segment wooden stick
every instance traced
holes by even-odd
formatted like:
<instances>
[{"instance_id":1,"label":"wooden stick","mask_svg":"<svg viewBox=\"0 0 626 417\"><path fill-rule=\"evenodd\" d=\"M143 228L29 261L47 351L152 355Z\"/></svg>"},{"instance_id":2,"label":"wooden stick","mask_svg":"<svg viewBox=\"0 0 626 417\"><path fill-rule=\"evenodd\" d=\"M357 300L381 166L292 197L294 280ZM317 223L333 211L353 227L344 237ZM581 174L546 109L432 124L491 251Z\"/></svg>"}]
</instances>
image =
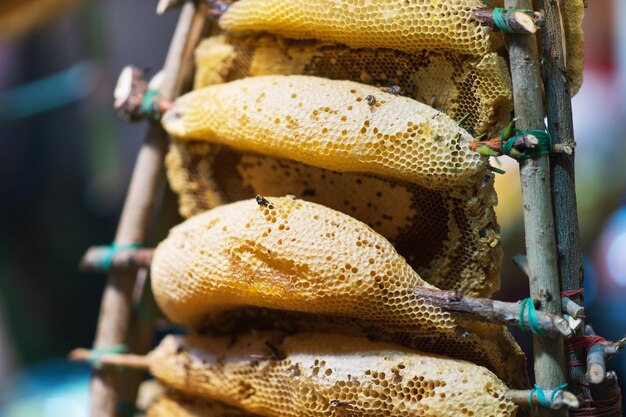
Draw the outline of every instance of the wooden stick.
<instances>
[{"instance_id":1,"label":"wooden stick","mask_svg":"<svg viewBox=\"0 0 626 417\"><path fill-rule=\"evenodd\" d=\"M161 127L155 123L151 123L137 158L133 174L114 242L119 245L143 242L146 238L148 226L153 214L157 194L164 181L164 173L163 162L168 142L167 136ZM98 349L106 348L126 342L132 310L131 296L134 287L135 271L119 271L109 274L102 300L94 345ZM183 8L166 60L164 84L161 89L161 95L170 99L176 92L176 86L180 83L181 63L185 50L190 48L190 36L194 34L190 29L195 18L196 7L190 0ZM94 369L91 384L91 417L119 417L119 389L121 381L117 372L104 369Z\"/></svg>"},{"instance_id":2,"label":"wooden stick","mask_svg":"<svg viewBox=\"0 0 626 417\"><path fill-rule=\"evenodd\" d=\"M586 363L587 365L587 378L591 384L599 384L604 381L606 374L606 363L610 357L620 352L624 345L625 338L615 342L608 342L598 343L590 347L587 353Z\"/></svg>"},{"instance_id":3,"label":"wooden stick","mask_svg":"<svg viewBox=\"0 0 626 417\"><path fill-rule=\"evenodd\" d=\"M98 363L103 366L117 366L136 369L145 370L149 369L149 361L147 356L130 354L111 354L109 355L104 355L100 358L98 358ZM84 362L91 361L93 357L93 350L82 348L77 348L70 352L68 357L71 361Z\"/></svg>"},{"instance_id":4,"label":"wooden stick","mask_svg":"<svg viewBox=\"0 0 626 417\"><path fill-rule=\"evenodd\" d=\"M575 149L571 99L567 78L562 75L566 73L566 55L559 2L539 0L538 4L545 14L544 25L541 32L542 53L548 121L548 130L555 144L571 144L572 150ZM553 155L550 159L551 165L552 196L554 201L554 210L559 276L562 291L576 290L584 288L583 265L580 246L575 179L574 153ZM575 383L584 379L586 373L583 366L572 366L567 369L572 391L587 399L591 395L590 390L584 385ZM583 363L583 352L579 351L568 355L568 362ZM580 306L584 306L583 295L576 295L571 298Z\"/></svg>"},{"instance_id":5,"label":"wooden stick","mask_svg":"<svg viewBox=\"0 0 626 417\"><path fill-rule=\"evenodd\" d=\"M114 92L114 108L120 117L126 121L133 122L146 118L143 107L144 98L149 89L149 84L144 78L145 72L133 66L128 65L124 68L120 74ZM162 114L173 106L173 101L157 96L152 99L153 105L159 114Z\"/></svg>"},{"instance_id":6,"label":"wooden stick","mask_svg":"<svg viewBox=\"0 0 626 417\"><path fill-rule=\"evenodd\" d=\"M154 249L150 248L144 248L140 249L127 249L116 251L111 258L110 263L110 269L116 270L129 269L138 269L144 267L149 267L153 257ZM110 255L111 248L108 246L92 246L85 254L81 260L79 266L79 270L87 272L107 272L103 267L103 263Z\"/></svg>"},{"instance_id":7,"label":"wooden stick","mask_svg":"<svg viewBox=\"0 0 626 417\"><path fill-rule=\"evenodd\" d=\"M549 161L547 156L540 156L536 158L521 161L520 168L524 214L525 235L530 285L530 294L533 300L541 300L541 311L557 315L561 313L560 293L550 182ZM544 115L541 76L535 35L509 35L507 39L512 76L515 114L517 118L517 127L522 130L544 129ZM564 347L562 338L546 338L534 337L534 367L537 384L542 387L556 387L565 383ZM528 9L532 8L532 0L505 0L505 8L513 8ZM560 416L568 416L566 409L554 412ZM539 416L551 415L545 411L539 410Z\"/></svg>"},{"instance_id":8,"label":"wooden stick","mask_svg":"<svg viewBox=\"0 0 626 417\"><path fill-rule=\"evenodd\" d=\"M571 316L575 318L579 318L584 317L584 312L585 312L584 308L573 301L568 297L562 297L561 302L562 300L562 306L563 310L567 312Z\"/></svg>"},{"instance_id":9,"label":"wooden stick","mask_svg":"<svg viewBox=\"0 0 626 417\"><path fill-rule=\"evenodd\" d=\"M521 11L516 10L512 11L504 10L502 16L506 16L510 28L517 34L534 34L538 29L537 23L542 17L537 13L531 14ZM488 27L495 31L499 31L501 30L494 21L493 13L493 9L483 8L475 9L475 15L480 24Z\"/></svg>"},{"instance_id":10,"label":"wooden stick","mask_svg":"<svg viewBox=\"0 0 626 417\"><path fill-rule=\"evenodd\" d=\"M450 312L454 312L468 315L477 320L520 327L524 324L520 322L520 314L521 302L514 303L506 302L484 298L474 298L466 297L461 293L457 291L448 291L422 287L417 287L413 290L415 295L429 303ZM571 336L572 332L567 322L561 317L548 313L537 311L537 318L540 328L545 334L557 337L566 336Z\"/></svg>"},{"instance_id":11,"label":"wooden stick","mask_svg":"<svg viewBox=\"0 0 626 417\"><path fill-rule=\"evenodd\" d=\"M563 390L556 390L553 400L550 404L550 409L556 410L564 408L578 408L580 405L576 396L571 392ZM528 406L529 402L530 390L510 390L504 395L516 405L524 406ZM533 405L541 405L536 391L533 394ZM545 397L549 400L552 396L555 390L544 390Z\"/></svg>"},{"instance_id":12,"label":"wooden stick","mask_svg":"<svg viewBox=\"0 0 626 417\"><path fill-rule=\"evenodd\" d=\"M594 344L588 351L586 360L587 366L587 376L590 383L594 384L598 384L602 382L605 378L606 372L606 359L605 347L600 344Z\"/></svg>"}]
</instances>

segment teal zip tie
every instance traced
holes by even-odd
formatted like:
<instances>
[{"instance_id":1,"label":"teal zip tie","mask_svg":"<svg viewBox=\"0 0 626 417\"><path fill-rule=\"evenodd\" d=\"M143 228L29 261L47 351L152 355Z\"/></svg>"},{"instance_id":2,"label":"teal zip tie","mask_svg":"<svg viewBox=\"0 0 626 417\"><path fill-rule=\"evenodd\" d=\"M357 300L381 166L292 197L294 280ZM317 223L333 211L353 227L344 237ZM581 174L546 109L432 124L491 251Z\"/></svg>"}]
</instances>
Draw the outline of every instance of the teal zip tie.
<instances>
[{"instance_id":1,"label":"teal zip tie","mask_svg":"<svg viewBox=\"0 0 626 417\"><path fill-rule=\"evenodd\" d=\"M543 330L541 328L538 321L534 304L532 299L530 297L521 301L519 318L520 324L520 329L525 330L530 329L532 333L538 336L544 336ZM526 325L524 316L527 309L528 311L528 326Z\"/></svg>"},{"instance_id":2,"label":"teal zip tie","mask_svg":"<svg viewBox=\"0 0 626 417\"><path fill-rule=\"evenodd\" d=\"M536 384L534 386L530 391L529 395L528 400L529 407L533 408L533 396L536 392L539 404L546 408L550 408L554 401L554 398L557 393L564 390L568 386L567 382L554 389L551 396L549 402L546 397L544 390Z\"/></svg>"},{"instance_id":3,"label":"teal zip tie","mask_svg":"<svg viewBox=\"0 0 626 417\"><path fill-rule=\"evenodd\" d=\"M502 154L509 156L514 144L517 139L526 135L532 135L538 139L538 144L533 148L527 148L522 151L519 156L513 158L519 161L533 158L544 155L549 155L552 153L554 146L551 136L546 130L532 130L524 131L515 129L515 134L505 141L504 136L504 131L500 132L500 146Z\"/></svg>"},{"instance_id":4,"label":"teal zip tie","mask_svg":"<svg viewBox=\"0 0 626 417\"><path fill-rule=\"evenodd\" d=\"M550 400L550 403L553 404L554 402L554 398L557 393L564 390L568 385L568 383L564 383L553 390Z\"/></svg>"},{"instance_id":5,"label":"teal zip tie","mask_svg":"<svg viewBox=\"0 0 626 417\"><path fill-rule=\"evenodd\" d=\"M514 29L510 26L510 13L518 11L526 13L534 13L534 10L524 9L519 9L513 8L505 11L505 9L501 8L494 8L492 12L492 16L495 24L498 29L504 32L509 33L516 33Z\"/></svg>"},{"instance_id":6,"label":"teal zip tie","mask_svg":"<svg viewBox=\"0 0 626 417\"><path fill-rule=\"evenodd\" d=\"M119 345L114 345L109 347L97 349L96 348L92 349L86 361L93 367L98 369L101 365L101 359L107 355L128 353L127 347L121 344Z\"/></svg>"},{"instance_id":7,"label":"teal zip tie","mask_svg":"<svg viewBox=\"0 0 626 417\"><path fill-rule=\"evenodd\" d=\"M505 9L501 8L494 8L492 12L494 23L501 31L509 33L515 33L509 22L509 15L513 9L509 10L504 14Z\"/></svg>"},{"instance_id":8,"label":"teal zip tie","mask_svg":"<svg viewBox=\"0 0 626 417\"><path fill-rule=\"evenodd\" d=\"M159 120L161 116L159 110L159 106L157 100L159 94L158 90L150 89L146 91L143 97L141 105L141 114L147 117L155 120Z\"/></svg>"},{"instance_id":9,"label":"teal zip tie","mask_svg":"<svg viewBox=\"0 0 626 417\"><path fill-rule=\"evenodd\" d=\"M140 243L136 243L122 244L113 243L108 247L108 251L106 255L102 260L99 266L103 271L108 272L110 269L111 263L116 253L120 251L125 250L139 249L142 245Z\"/></svg>"}]
</instances>

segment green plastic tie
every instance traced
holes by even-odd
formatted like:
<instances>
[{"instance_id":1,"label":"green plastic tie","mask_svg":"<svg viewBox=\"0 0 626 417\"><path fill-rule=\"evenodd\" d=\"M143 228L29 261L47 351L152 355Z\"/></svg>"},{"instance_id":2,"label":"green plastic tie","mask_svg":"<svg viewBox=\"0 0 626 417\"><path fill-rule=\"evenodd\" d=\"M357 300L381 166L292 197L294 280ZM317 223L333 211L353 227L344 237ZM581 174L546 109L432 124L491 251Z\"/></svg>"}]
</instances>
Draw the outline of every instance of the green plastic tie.
<instances>
[{"instance_id":1,"label":"green plastic tie","mask_svg":"<svg viewBox=\"0 0 626 417\"><path fill-rule=\"evenodd\" d=\"M121 244L113 243L108 246L108 251L106 255L102 260L100 264L100 268L107 273L110 269L111 263L115 254L120 251L127 250L139 249L141 247L141 243L137 243Z\"/></svg>"},{"instance_id":2,"label":"green plastic tie","mask_svg":"<svg viewBox=\"0 0 626 417\"><path fill-rule=\"evenodd\" d=\"M550 398L550 400L547 400L544 390L536 384L534 386L531 390L529 394L528 401L529 407L533 408L533 397L536 392L539 404L546 408L550 408L554 401L554 398L557 393L564 390L568 386L567 382L554 389Z\"/></svg>"},{"instance_id":3,"label":"green plastic tie","mask_svg":"<svg viewBox=\"0 0 626 417\"><path fill-rule=\"evenodd\" d=\"M505 15L504 13L505 9L501 8L494 8L492 14L495 24L497 28L504 32L511 33L515 33L509 22L509 15L511 10L507 11Z\"/></svg>"},{"instance_id":4,"label":"green plastic tie","mask_svg":"<svg viewBox=\"0 0 626 417\"><path fill-rule=\"evenodd\" d=\"M93 367L98 369L101 365L102 358L108 355L119 354L127 353L127 347L122 344L118 345L115 345L108 347L98 349L94 348L90 353L86 361Z\"/></svg>"},{"instance_id":5,"label":"green plastic tie","mask_svg":"<svg viewBox=\"0 0 626 417\"><path fill-rule=\"evenodd\" d=\"M501 154L513 157L510 154L516 140L527 135L532 135L538 139L538 144L533 148L527 148L517 156L513 158L519 161L539 157L537 156L550 155L553 151L554 145L550 134L544 130L532 130L524 131L515 129L512 136L505 140L504 131L500 132L500 142Z\"/></svg>"},{"instance_id":6,"label":"green plastic tie","mask_svg":"<svg viewBox=\"0 0 626 417\"><path fill-rule=\"evenodd\" d=\"M494 8L492 12L494 23L498 29L504 32L511 33L516 33L516 31L511 27L510 22L510 14L514 12L519 11L526 13L534 13L534 10L524 9L519 9L513 8L505 11L505 9L501 8Z\"/></svg>"},{"instance_id":7,"label":"green plastic tie","mask_svg":"<svg viewBox=\"0 0 626 417\"><path fill-rule=\"evenodd\" d=\"M530 297L521 301L519 318L520 324L520 329L525 330L530 329L532 333L538 336L544 336L543 330L541 328L538 321L534 304L532 299ZM525 313L528 309L528 326L526 325L525 318Z\"/></svg>"},{"instance_id":8,"label":"green plastic tie","mask_svg":"<svg viewBox=\"0 0 626 417\"><path fill-rule=\"evenodd\" d=\"M159 106L157 100L159 94L158 90L150 89L144 94L141 105L141 114L152 119L159 120L161 116L159 110Z\"/></svg>"}]
</instances>

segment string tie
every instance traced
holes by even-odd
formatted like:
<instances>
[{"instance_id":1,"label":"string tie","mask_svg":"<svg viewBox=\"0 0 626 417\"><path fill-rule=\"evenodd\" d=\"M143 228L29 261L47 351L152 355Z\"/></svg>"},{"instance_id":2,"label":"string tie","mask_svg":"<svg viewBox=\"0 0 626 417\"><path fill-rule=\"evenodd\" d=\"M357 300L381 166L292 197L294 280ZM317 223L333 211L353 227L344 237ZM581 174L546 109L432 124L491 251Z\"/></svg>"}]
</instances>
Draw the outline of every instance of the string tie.
<instances>
[{"instance_id":1,"label":"string tie","mask_svg":"<svg viewBox=\"0 0 626 417\"><path fill-rule=\"evenodd\" d=\"M571 290L563 291L561 293L561 297L568 297L579 296L583 297L584 295L584 289L579 289L575 290Z\"/></svg>"},{"instance_id":2,"label":"string tie","mask_svg":"<svg viewBox=\"0 0 626 417\"><path fill-rule=\"evenodd\" d=\"M566 383L561 385L554 389L551 395L549 401L546 397L544 390L536 384L534 386L530 391L529 395L528 400L529 407L533 408L533 397L536 392L538 402L542 406L549 409L554 402L554 399L557 393L564 390L568 384Z\"/></svg>"},{"instance_id":3,"label":"string tie","mask_svg":"<svg viewBox=\"0 0 626 417\"><path fill-rule=\"evenodd\" d=\"M94 368L100 368L102 358L108 355L116 354L120 354L127 353L127 347L122 344L118 345L114 345L109 347L101 348L95 349L97 348L92 349L86 361Z\"/></svg>"},{"instance_id":4,"label":"string tie","mask_svg":"<svg viewBox=\"0 0 626 417\"><path fill-rule=\"evenodd\" d=\"M539 324L536 313L536 310L532 299L530 297L521 301L519 318L520 324L520 329L525 330L530 329L532 333L538 336L544 336L544 333ZM527 314L528 318L528 322L526 325L525 316L526 310L528 310Z\"/></svg>"},{"instance_id":5,"label":"string tie","mask_svg":"<svg viewBox=\"0 0 626 417\"><path fill-rule=\"evenodd\" d=\"M128 250L139 249L142 245L139 243L117 244L115 242L108 246L108 250L107 254L103 258L99 265L102 270L106 272L110 270L111 263L115 254L119 252L124 250Z\"/></svg>"},{"instance_id":6,"label":"string tie","mask_svg":"<svg viewBox=\"0 0 626 417\"><path fill-rule=\"evenodd\" d=\"M159 110L159 105L157 99L159 95L159 91L152 89L148 89L144 95L142 100L140 110L141 114L147 117L158 121L161 117Z\"/></svg>"},{"instance_id":7,"label":"string tie","mask_svg":"<svg viewBox=\"0 0 626 417\"><path fill-rule=\"evenodd\" d=\"M516 33L516 31L511 27L510 22L510 14L514 12L519 11L526 13L534 13L534 10L524 9L519 9L513 8L506 10L502 8L494 8L492 12L494 23L499 30L508 33Z\"/></svg>"},{"instance_id":8,"label":"string tie","mask_svg":"<svg viewBox=\"0 0 626 417\"><path fill-rule=\"evenodd\" d=\"M505 131L500 132L500 147L502 155L508 155L519 161L537 157L544 155L549 155L552 153L554 146L551 136L546 130L532 130L524 131L515 129L512 136L505 140ZM534 147L527 147L516 156L511 156L511 151L517 139L518 139L527 135L531 135L537 138L538 144Z\"/></svg>"}]
</instances>

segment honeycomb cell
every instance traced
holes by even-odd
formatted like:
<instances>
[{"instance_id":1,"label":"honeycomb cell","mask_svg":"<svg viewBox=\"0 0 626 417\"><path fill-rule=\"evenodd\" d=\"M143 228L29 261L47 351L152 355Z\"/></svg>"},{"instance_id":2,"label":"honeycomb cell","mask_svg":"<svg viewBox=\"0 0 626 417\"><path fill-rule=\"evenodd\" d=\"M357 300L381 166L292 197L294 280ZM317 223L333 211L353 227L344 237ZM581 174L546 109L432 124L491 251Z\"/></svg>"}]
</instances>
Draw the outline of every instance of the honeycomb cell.
<instances>
[{"instance_id":1,"label":"honeycomb cell","mask_svg":"<svg viewBox=\"0 0 626 417\"><path fill-rule=\"evenodd\" d=\"M315 39L344 44L351 47L388 48L410 53L426 50L435 51L448 51L477 56L483 56L501 45L501 36L478 23L475 17L475 10L484 6L481 0L415 1L374 0L370 1L344 0L329 1L319 0L293 0L289 2L278 0L240 0L230 6L218 22L221 28L234 32L267 32L295 39Z\"/></svg>"},{"instance_id":2,"label":"honeycomb cell","mask_svg":"<svg viewBox=\"0 0 626 417\"><path fill-rule=\"evenodd\" d=\"M472 128L476 134L488 133L495 134L509 121L512 108L511 83L506 62L494 52L479 58L458 54L422 51L410 54L388 49L354 49L339 45L314 41L290 40L270 35L252 36L219 35L205 40L195 50L196 69L195 89L252 76L267 75L310 75L340 80L349 80L376 86L427 103L455 119L470 115L465 125Z\"/></svg>"},{"instance_id":3,"label":"honeycomb cell","mask_svg":"<svg viewBox=\"0 0 626 417\"><path fill-rule=\"evenodd\" d=\"M220 338L168 336L149 356L151 372L165 384L185 394L217 400L260 415L282 417L345 415L446 417L471 412L475 415L496 417L515 416L516 406L506 399L507 386L487 369L468 362L412 351L395 345L346 336L321 333L305 333L289 336L276 332L261 332Z\"/></svg>"},{"instance_id":4,"label":"honeycomb cell","mask_svg":"<svg viewBox=\"0 0 626 417\"><path fill-rule=\"evenodd\" d=\"M446 115L428 106L411 99L382 92L377 88L348 81L336 81L310 76L259 76L207 87L182 96L163 117L162 122L167 131L178 138L201 139L239 149L297 161L322 168L339 171L369 173L411 182L432 189L446 189L470 184L484 172L488 160L469 149L470 135Z\"/></svg>"}]
</instances>

